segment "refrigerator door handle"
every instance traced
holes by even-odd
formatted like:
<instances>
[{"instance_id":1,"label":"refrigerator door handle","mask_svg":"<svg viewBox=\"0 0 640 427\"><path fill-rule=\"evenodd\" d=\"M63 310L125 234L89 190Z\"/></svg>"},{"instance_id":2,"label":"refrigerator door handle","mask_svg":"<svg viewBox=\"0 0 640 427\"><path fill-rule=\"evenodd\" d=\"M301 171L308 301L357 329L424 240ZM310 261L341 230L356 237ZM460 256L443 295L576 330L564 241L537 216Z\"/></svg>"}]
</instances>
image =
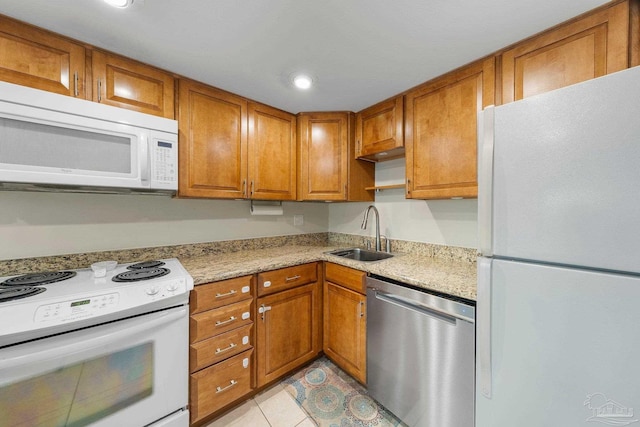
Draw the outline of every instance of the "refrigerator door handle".
<instances>
[{"instance_id":1,"label":"refrigerator door handle","mask_svg":"<svg viewBox=\"0 0 640 427\"><path fill-rule=\"evenodd\" d=\"M494 122L495 106L488 106L482 111L478 113L478 225L478 230L479 250L482 255L487 256L493 256L492 239L493 229L492 231L493 173L494 143Z\"/></svg>"},{"instance_id":2,"label":"refrigerator door handle","mask_svg":"<svg viewBox=\"0 0 640 427\"><path fill-rule=\"evenodd\" d=\"M492 398L492 374L491 333L491 266L492 260L488 258L480 257L477 263L477 295L476 318L477 374L477 379L482 395L488 398Z\"/></svg>"}]
</instances>

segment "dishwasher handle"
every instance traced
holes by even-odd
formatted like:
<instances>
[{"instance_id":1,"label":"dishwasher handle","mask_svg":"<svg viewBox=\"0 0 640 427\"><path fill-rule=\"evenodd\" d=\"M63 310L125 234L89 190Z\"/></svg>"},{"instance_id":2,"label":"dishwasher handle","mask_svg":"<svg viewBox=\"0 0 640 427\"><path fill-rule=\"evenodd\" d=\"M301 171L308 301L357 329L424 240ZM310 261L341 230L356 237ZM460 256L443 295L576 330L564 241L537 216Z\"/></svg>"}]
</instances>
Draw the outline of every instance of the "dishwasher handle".
<instances>
[{"instance_id":1,"label":"dishwasher handle","mask_svg":"<svg viewBox=\"0 0 640 427\"><path fill-rule=\"evenodd\" d=\"M463 320L469 322L469 319L450 313L441 310L436 308L427 306L419 302L400 296L394 294L381 292L380 290L376 290L374 295L376 299L396 306L410 310L419 314L429 316L442 321L455 325L458 320Z\"/></svg>"}]
</instances>

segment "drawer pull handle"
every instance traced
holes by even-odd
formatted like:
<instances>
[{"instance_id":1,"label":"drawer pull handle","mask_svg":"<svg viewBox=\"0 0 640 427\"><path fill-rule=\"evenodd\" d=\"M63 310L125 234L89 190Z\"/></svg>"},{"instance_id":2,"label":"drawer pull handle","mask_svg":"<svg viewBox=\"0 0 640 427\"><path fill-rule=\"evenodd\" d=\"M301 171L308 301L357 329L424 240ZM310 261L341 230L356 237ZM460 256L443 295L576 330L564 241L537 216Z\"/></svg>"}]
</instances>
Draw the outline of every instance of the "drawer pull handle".
<instances>
[{"instance_id":1,"label":"drawer pull handle","mask_svg":"<svg viewBox=\"0 0 640 427\"><path fill-rule=\"evenodd\" d=\"M228 347L222 348L224 349L218 348L216 349L215 354L218 354L226 352L233 349L233 348L237 347L237 344L233 343L231 343Z\"/></svg>"},{"instance_id":2,"label":"drawer pull handle","mask_svg":"<svg viewBox=\"0 0 640 427\"><path fill-rule=\"evenodd\" d=\"M215 325L218 326L224 325L232 322L236 320L237 318L234 316L230 316L230 317L228 320L224 321L216 321Z\"/></svg>"},{"instance_id":3,"label":"drawer pull handle","mask_svg":"<svg viewBox=\"0 0 640 427\"><path fill-rule=\"evenodd\" d=\"M216 298L220 298L224 297L231 296L237 293L237 291L235 290L230 290L229 292L225 293L216 293Z\"/></svg>"},{"instance_id":4,"label":"drawer pull handle","mask_svg":"<svg viewBox=\"0 0 640 427\"><path fill-rule=\"evenodd\" d=\"M231 380L229 385L225 386L227 387L222 387L218 386L216 389L216 393L220 393L225 391L239 383L235 380Z\"/></svg>"},{"instance_id":5,"label":"drawer pull handle","mask_svg":"<svg viewBox=\"0 0 640 427\"><path fill-rule=\"evenodd\" d=\"M299 275L294 275L296 276L288 277L284 280L287 282L299 279L300 278L302 277Z\"/></svg>"}]
</instances>

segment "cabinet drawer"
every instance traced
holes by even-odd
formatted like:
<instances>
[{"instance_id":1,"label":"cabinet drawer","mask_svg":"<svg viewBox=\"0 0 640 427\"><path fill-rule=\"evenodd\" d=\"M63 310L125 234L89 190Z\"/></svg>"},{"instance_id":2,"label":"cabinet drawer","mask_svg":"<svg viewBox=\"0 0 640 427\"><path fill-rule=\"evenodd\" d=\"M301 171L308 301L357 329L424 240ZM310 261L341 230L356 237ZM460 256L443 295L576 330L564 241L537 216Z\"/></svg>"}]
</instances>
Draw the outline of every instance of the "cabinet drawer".
<instances>
[{"instance_id":1,"label":"cabinet drawer","mask_svg":"<svg viewBox=\"0 0 640 427\"><path fill-rule=\"evenodd\" d=\"M252 300L248 300L212 310L192 315L190 318L190 342L194 343L202 340L253 322L252 314Z\"/></svg>"},{"instance_id":2,"label":"cabinet drawer","mask_svg":"<svg viewBox=\"0 0 640 427\"><path fill-rule=\"evenodd\" d=\"M252 298L253 276L245 276L237 278L196 286L191 293L190 298L190 308L192 314L234 303L244 300Z\"/></svg>"},{"instance_id":3,"label":"cabinet drawer","mask_svg":"<svg viewBox=\"0 0 640 427\"><path fill-rule=\"evenodd\" d=\"M251 384L252 358L253 350L250 350L190 375L190 392L191 400L190 404L191 422L201 419L243 396L252 390Z\"/></svg>"},{"instance_id":4,"label":"cabinet drawer","mask_svg":"<svg viewBox=\"0 0 640 427\"><path fill-rule=\"evenodd\" d=\"M365 283L366 273L362 271L331 263L325 263L325 281L335 283L352 290L361 294L366 294L366 288Z\"/></svg>"},{"instance_id":5,"label":"cabinet drawer","mask_svg":"<svg viewBox=\"0 0 640 427\"><path fill-rule=\"evenodd\" d=\"M190 359L190 371L194 372L205 367L221 361L235 355L252 348L252 331L253 325L248 325L190 345L189 357Z\"/></svg>"},{"instance_id":6,"label":"cabinet drawer","mask_svg":"<svg viewBox=\"0 0 640 427\"><path fill-rule=\"evenodd\" d=\"M272 294L276 292L309 283L317 281L317 263L311 263L302 265L276 270L258 274L258 296L262 296Z\"/></svg>"}]
</instances>

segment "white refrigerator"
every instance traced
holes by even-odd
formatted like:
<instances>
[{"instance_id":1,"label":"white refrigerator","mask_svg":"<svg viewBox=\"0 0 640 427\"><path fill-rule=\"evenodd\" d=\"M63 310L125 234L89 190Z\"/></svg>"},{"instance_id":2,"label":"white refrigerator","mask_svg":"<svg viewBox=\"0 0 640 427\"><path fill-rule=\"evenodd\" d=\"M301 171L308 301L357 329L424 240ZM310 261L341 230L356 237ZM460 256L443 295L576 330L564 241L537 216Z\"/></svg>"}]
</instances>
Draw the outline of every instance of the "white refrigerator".
<instances>
[{"instance_id":1,"label":"white refrigerator","mask_svg":"<svg viewBox=\"0 0 640 427\"><path fill-rule=\"evenodd\" d=\"M478 205L479 237L476 369L476 427L565 427L609 425L613 426L640 425L640 66L631 69L502 106L490 107L479 115L479 190Z\"/></svg>"}]
</instances>

